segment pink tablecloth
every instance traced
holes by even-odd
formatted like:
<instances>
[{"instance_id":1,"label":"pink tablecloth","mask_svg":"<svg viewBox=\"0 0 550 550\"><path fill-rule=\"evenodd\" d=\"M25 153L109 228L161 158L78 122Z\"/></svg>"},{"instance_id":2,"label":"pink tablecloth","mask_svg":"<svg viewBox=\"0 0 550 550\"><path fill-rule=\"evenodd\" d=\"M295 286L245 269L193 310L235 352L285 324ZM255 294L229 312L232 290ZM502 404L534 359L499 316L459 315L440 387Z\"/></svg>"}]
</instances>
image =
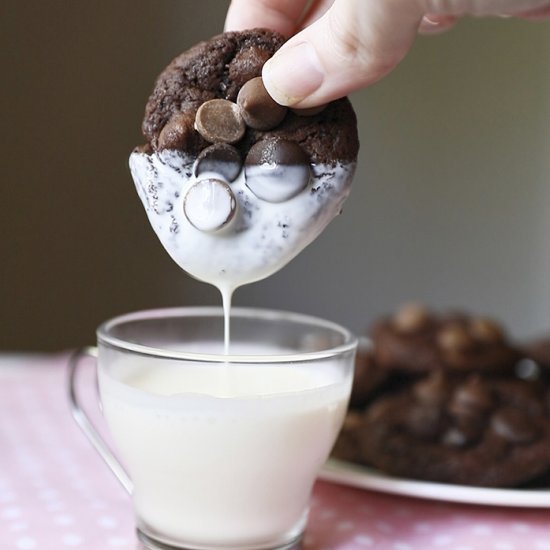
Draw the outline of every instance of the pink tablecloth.
<instances>
[{"instance_id":1,"label":"pink tablecloth","mask_svg":"<svg viewBox=\"0 0 550 550\"><path fill-rule=\"evenodd\" d=\"M65 392L65 356L19 357L0 357L0 550L61 550L72 548L85 550L138 549L128 497L89 445L70 417ZM446 503L400 497L319 482L315 488L311 513L304 544L306 550L347 550L369 548L399 550L434 549L451 550L550 550L550 510L489 507Z\"/></svg>"}]
</instances>

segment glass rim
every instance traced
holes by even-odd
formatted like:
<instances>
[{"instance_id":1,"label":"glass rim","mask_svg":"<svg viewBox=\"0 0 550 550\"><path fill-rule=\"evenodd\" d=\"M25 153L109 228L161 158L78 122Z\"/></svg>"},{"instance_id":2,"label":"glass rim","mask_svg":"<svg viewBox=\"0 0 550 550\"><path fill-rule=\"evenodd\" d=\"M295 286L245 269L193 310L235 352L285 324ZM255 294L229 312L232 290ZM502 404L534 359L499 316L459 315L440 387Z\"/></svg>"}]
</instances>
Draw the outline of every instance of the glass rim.
<instances>
[{"instance_id":1,"label":"glass rim","mask_svg":"<svg viewBox=\"0 0 550 550\"><path fill-rule=\"evenodd\" d=\"M223 320L223 308L215 306L185 306L181 307L150 309L137 311L116 316L102 323L96 330L97 343L119 351L128 352L139 355L157 358L214 363L283 363L313 361L337 356L354 350L358 344L358 339L351 331L339 324L315 316L287 311L264 308L242 307L231 307L231 318L255 318L270 321L287 321L310 325L314 327L327 329L339 334L343 337L344 343L317 351L274 354L231 354L226 355L222 353L212 354L171 350L130 342L112 335L112 329L125 323L165 318L194 317L200 318L215 317Z\"/></svg>"}]
</instances>

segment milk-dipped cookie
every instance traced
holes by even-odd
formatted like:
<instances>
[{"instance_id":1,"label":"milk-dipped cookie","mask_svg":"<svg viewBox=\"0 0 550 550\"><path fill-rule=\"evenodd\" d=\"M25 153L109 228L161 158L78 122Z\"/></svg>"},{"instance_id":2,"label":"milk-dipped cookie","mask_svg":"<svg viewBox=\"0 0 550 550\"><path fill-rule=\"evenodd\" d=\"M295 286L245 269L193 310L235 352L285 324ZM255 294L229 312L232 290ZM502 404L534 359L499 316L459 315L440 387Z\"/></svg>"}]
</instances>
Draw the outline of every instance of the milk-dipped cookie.
<instances>
[{"instance_id":1,"label":"milk-dipped cookie","mask_svg":"<svg viewBox=\"0 0 550 550\"><path fill-rule=\"evenodd\" d=\"M358 142L355 116L348 99L338 100L309 113L295 112L278 104L267 94L261 78L262 66L284 42L284 38L270 30L255 30L225 33L201 43L174 59L160 75L147 105L142 129L148 145L131 153L130 167L138 192L154 230L171 257L190 275L230 292L241 285L265 278L282 267L312 241L341 210L350 190L358 149Z\"/></svg>"}]
</instances>

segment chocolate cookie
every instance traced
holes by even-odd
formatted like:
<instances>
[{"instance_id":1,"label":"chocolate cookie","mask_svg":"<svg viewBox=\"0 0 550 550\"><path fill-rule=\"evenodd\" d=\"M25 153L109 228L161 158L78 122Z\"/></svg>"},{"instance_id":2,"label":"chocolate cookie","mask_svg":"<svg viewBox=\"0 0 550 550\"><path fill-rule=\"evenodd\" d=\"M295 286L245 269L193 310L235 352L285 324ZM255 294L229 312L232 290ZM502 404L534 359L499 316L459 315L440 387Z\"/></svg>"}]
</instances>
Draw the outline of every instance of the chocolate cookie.
<instances>
[{"instance_id":1,"label":"chocolate cookie","mask_svg":"<svg viewBox=\"0 0 550 550\"><path fill-rule=\"evenodd\" d=\"M370 401L387 378L388 374L387 370L380 368L375 359L371 343L365 340L360 342L357 350L355 362L354 375L350 400L350 407L354 409L361 409Z\"/></svg>"},{"instance_id":2,"label":"chocolate cookie","mask_svg":"<svg viewBox=\"0 0 550 550\"><path fill-rule=\"evenodd\" d=\"M503 328L496 321L483 317L473 316L462 313L437 314L420 305L410 304L401 308L397 313L374 324L369 333L373 342L376 360L380 366L391 371L400 371L408 373L423 373L438 369L465 372L511 372L520 357L519 353L508 340Z\"/></svg>"},{"instance_id":3,"label":"chocolate cookie","mask_svg":"<svg viewBox=\"0 0 550 550\"><path fill-rule=\"evenodd\" d=\"M511 378L485 378L475 374L464 376L449 375L440 370L397 394L379 398L364 414L359 432L362 461L392 475L417 479L478 486L510 487L520 485L550 470L550 407L544 392L535 384Z\"/></svg>"},{"instance_id":4,"label":"chocolate cookie","mask_svg":"<svg viewBox=\"0 0 550 550\"><path fill-rule=\"evenodd\" d=\"M360 436L363 421L362 414L357 411L348 411L342 427L331 453L332 457L341 460L358 463L362 462Z\"/></svg>"},{"instance_id":5,"label":"chocolate cookie","mask_svg":"<svg viewBox=\"0 0 550 550\"><path fill-rule=\"evenodd\" d=\"M278 104L267 93L261 78L262 66L285 41L281 35L264 29L221 34L199 44L177 57L160 73L146 107L142 128L147 144L134 150L130 157L130 167L137 190L150 222L166 250L180 267L197 279L231 290L245 284L263 279L280 269L316 238L340 211L350 191L358 149L356 117L349 101L343 98L314 111L294 111Z\"/></svg>"},{"instance_id":6,"label":"chocolate cookie","mask_svg":"<svg viewBox=\"0 0 550 550\"><path fill-rule=\"evenodd\" d=\"M178 149L195 156L210 144L216 142L235 143L244 158L253 144L268 138L282 139L299 144L312 163L356 160L358 150L358 141L355 115L349 101L345 98L331 103L312 116L302 116L275 103L267 93L260 78L263 65L284 42L284 38L277 33L262 28L248 31L224 33L199 44L175 58L159 76L146 106L142 128L143 134L153 150ZM219 128L221 118L230 136L220 135ZM217 128L212 134L212 124Z\"/></svg>"}]
</instances>

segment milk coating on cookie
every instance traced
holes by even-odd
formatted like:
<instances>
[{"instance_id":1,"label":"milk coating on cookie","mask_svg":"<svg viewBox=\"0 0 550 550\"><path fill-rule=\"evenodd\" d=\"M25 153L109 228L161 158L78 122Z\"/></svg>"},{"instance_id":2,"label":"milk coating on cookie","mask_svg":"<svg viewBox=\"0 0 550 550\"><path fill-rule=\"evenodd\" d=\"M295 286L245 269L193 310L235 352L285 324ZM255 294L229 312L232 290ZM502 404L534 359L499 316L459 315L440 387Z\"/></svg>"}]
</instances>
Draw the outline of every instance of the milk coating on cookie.
<instances>
[{"instance_id":1,"label":"milk coating on cookie","mask_svg":"<svg viewBox=\"0 0 550 550\"><path fill-rule=\"evenodd\" d=\"M351 186L355 163L313 164L311 181L304 190L285 202L269 202L258 197L247 187L243 169L235 181L229 184L237 203L236 211L229 225L220 232L207 232L197 229L186 217L183 204L188 191L198 180L193 169L195 159L178 150L165 150L151 154L133 152L130 158L130 167L137 190L151 224L159 239L174 261L190 275L230 293L240 286L266 278L280 269L316 238L331 220L340 212Z\"/></svg>"}]
</instances>

